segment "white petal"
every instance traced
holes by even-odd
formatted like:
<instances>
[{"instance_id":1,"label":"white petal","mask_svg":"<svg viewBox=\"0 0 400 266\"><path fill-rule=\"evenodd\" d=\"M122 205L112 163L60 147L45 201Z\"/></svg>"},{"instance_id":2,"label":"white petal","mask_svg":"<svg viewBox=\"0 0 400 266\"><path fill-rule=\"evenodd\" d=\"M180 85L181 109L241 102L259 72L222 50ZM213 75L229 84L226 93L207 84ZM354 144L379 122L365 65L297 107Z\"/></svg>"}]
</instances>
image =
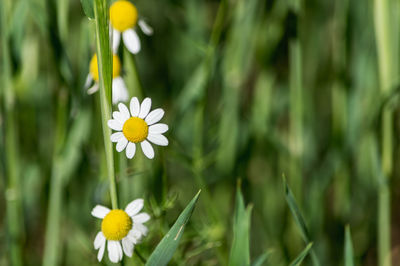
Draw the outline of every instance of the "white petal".
<instances>
[{"instance_id":1,"label":"white petal","mask_svg":"<svg viewBox=\"0 0 400 266\"><path fill-rule=\"evenodd\" d=\"M118 142L121 138L125 137L124 136L122 132L115 132L117 133L113 133L110 138L111 142Z\"/></svg>"},{"instance_id":2,"label":"white petal","mask_svg":"<svg viewBox=\"0 0 400 266\"><path fill-rule=\"evenodd\" d=\"M98 252L97 258L99 262L101 261L104 254L105 246L106 246L106 242L104 240L104 242L100 247L99 251Z\"/></svg>"},{"instance_id":3,"label":"white petal","mask_svg":"<svg viewBox=\"0 0 400 266\"><path fill-rule=\"evenodd\" d=\"M130 102L130 110L132 117L137 117L139 115L140 109L140 105L139 101L137 97L133 97Z\"/></svg>"},{"instance_id":4,"label":"white petal","mask_svg":"<svg viewBox=\"0 0 400 266\"><path fill-rule=\"evenodd\" d=\"M143 208L144 204L144 200L142 199L137 199L129 203L125 209L125 211L129 216L133 216L135 215Z\"/></svg>"},{"instance_id":5,"label":"white petal","mask_svg":"<svg viewBox=\"0 0 400 266\"><path fill-rule=\"evenodd\" d=\"M140 223L135 223L133 226L133 230L136 230L140 232L143 236L147 235L148 231L148 228L144 225Z\"/></svg>"},{"instance_id":6,"label":"white petal","mask_svg":"<svg viewBox=\"0 0 400 266\"><path fill-rule=\"evenodd\" d=\"M123 126L123 124L118 121L114 119L111 119L110 121L109 119L107 123L110 128L117 131L121 131Z\"/></svg>"},{"instance_id":7,"label":"white petal","mask_svg":"<svg viewBox=\"0 0 400 266\"><path fill-rule=\"evenodd\" d=\"M122 116L125 120L125 121L130 118L130 114L128 109L125 104L121 103L119 103L118 106L120 112Z\"/></svg>"},{"instance_id":8,"label":"white petal","mask_svg":"<svg viewBox=\"0 0 400 266\"><path fill-rule=\"evenodd\" d=\"M126 120L124 116L118 111L114 111L112 115L114 119L118 121L122 124L124 124Z\"/></svg>"},{"instance_id":9,"label":"white petal","mask_svg":"<svg viewBox=\"0 0 400 266\"><path fill-rule=\"evenodd\" d=\"M150 112L147 116L145 120L148 125L152 125L152 124L156 123L161 120L165 112L160 108L159 108Z\"/></svg>"},{"instance_id":10,"label":"white petal","mask_svg":"<svg viewBox=\"0 0 400 266\"><path fill-rule=\"evenodd\" d=\"M92 209L91 214L91 215L97 218L102 219L110 212L110 209L101 205L97 205Z\"/></svg>"},{"instance_id":11,"label":"white petal","mask_svg":"<svg viewBox=\"0 0 400 266\"><path fill-rule=\"evenodd\" d=\"M122 239L122 245L124 253L129 257L132 257L134 246L134 245L130 240L130 239L126 237Z\"/></svg>"},{"instance_id":12,"label":"white petal","mask_svg":"<svg viewBox=\"0 0 400 266\"><path fill-rule=\"evenodd\" d=\"M116 150L119 152L122 152L120 151L124 150L128 143L128 140L124 137L122 138L120 138L116 146Z\"/></svg>"},{"instance_id":13,"label":"white petal","mask_svg":"<svg viewBox=\"0 0 400 266\"><path fill-rule=\"evenodd\" d=\"M88 89L91 84L93 80L92 75L89 73L87 76L84 86L85 89Z\"/></svg>"},{"instance_id":14,"label":"white petal","mask_svg":"<svg viewBox=\"0 0 400 266\"><path fill-rule=\"evenodd\" d=\"M149 129L149 133L152 134L162 134L166 132L167 130L168 132L168 125L160 123L159 124L155 124L150 126Z\"/></svg>"},{"instance_id":15,"label":"white petal","mask_svg":"<svg viewBox=\"0 0 400 266\"><path fill-rule=\"evenodd\" d=\"M112 43L112 47L113 53L117 54L118 48L120 41L121 35L120 37L121 33L118 30L114 29L113 30Z\"/></svg>"},{"instance_id":16,"label":"white petal","mask_svg":"<svg viewBox=\"0 0 400 266\"><path fill-rule=\"evenodd\" d=\"M105 244L105 241L106 239L101 230L96 236L94 242L94 246L95 250L99 249L101 246Z\"/></svg>"},{"instance_id":17,"label":"white petal","mask_svg":"<svg viewBox=\"0 0 400 266\"><path fill-rule=\"evenodd\" d=\"M145 141L141 142L141 147L143 152L147 158L152 159L154 158L154 150L150 143L148 141L144 140Z\"/></svg>"},{"instance_id":18,"label":"white petal","mask_svg":"<svg viewBox=\"0 0 400 266\"><path fill-rule=\"evenodd\" d=\"M153 28L147 24L144 20L140 19L138 23L139 26L143 32L145 34L149 36L153 34Z\"/></svg>"},{"instance_id":19,"label":"white petal","mask_svg":"<svg viewBox=\"0 0 400 266\"><path fill-rule=\"evenodd\" d=\"M99 86L96 82L92 87L87 90L87 94L90 95L98 91L99 87Z\"/></svg>"},{"instance_id":20,"label":"white petal","mask_svg":"<svg viewBox=\"0 0 400 266\"><path fill-rule=\"evenodd\" d=\"M144 223L148 221L149 219L150 221L150 216L146 213L140 213L140 214L133 216L132 219L133 223Z\"/></svg>"},{"instance_id":21,"label":"white petal","mask_svg":"<svg viewBox=\"0 0 400 266\"><path fill-rule=\"evenodd\" d=\"M120 244L119 241L108 240L108 252L109 258L111 262L116 263L120 261L121 260L121 256L120 254L122 253L122 249Z\"/></svg>"},{"instance_id":22,"label":"white petal","mask_svg":"<svg viewBox=\"0 0 400 266\"><path fill-rule=\"evenodd\" d=\"M135 143L130 142L127 144L126 151L126 155L128 159L132 159L134 156L136 150L136 146Z\"/></svg>"},{"instance_id":23,"label":"white petal","mask_svg":"<svg viewBox=\"0 0 400 266\"><path fill-rule=\"evenodd\" d=\"M127 48L131 53L136 54L140 51L140 41L138 36L136 32L132 29L128 29L123 32L122 36L124 43Z\"/></svg>"},{"instance_id":24,"label":"white petal","mask_svg":"<svg viewBox=\"0 0 400 266\"><path fill-rule=\"evenodd\" d=\"M168 144L168 139L164 136L160 134L148 134L147 139L153 143L162 146L167 146Z\"/></svg>"},{"instance_id":25,"label":"white petal","mask_svg":"<svg viewBox=\"0 0 400 266\"><path fill-rule=\"evenodd\" d=\"M145 98L142 102L140 108L140 112L138 117L143 119L148 115L151 108L151 99L149 98Z\"/></svg>"},{"instance_id":26,"label":"white petal","mask_svg":"<svg viewBox=\"0 0 400 266\"><path fill-rule=\"evenodd\" d=\"M121 77L115 77L112 82L112 100L113 104L115 104L119 102L125 102L127 101L129 97L128 95L128 91L124 81Z\"/></svg>"},{"instance_id":27,"label":"white petal","mask_svg":"<svg viewBox=\"0 0 400 266\"><path fill-rule=\"evenodd\" d=\"M137 244L142 236L142 233L141 232L137 230L131 229L126 237L134 244ZM135 226L134 224L133 227Z\"/></svg>"}]
</instances>

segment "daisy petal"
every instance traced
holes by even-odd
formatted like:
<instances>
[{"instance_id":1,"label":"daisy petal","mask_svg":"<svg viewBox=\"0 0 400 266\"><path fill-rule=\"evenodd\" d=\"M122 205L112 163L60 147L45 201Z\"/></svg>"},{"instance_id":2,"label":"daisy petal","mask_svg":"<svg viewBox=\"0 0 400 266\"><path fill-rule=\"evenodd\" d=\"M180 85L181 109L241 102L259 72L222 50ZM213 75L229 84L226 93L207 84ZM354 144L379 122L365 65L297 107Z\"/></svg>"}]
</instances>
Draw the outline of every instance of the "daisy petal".
<instances>
[{"instance_id":1,"label":"daisy petal","mask_svg":"<svg viewBox=\"0 0 400 266\"><path fill-rule=\"evenodd\" d=\"M122 114L118 111L114 111L112 115L114 119L121 123L122 124L124 124L126 120L125 119Z\"/></svg>"},{"instance_id":2,"label":"daisy petal","mask_svg":"<svg viewBox=\"0 0 400 266\"><path fill-rule=\"evenodd\" d=\"M99 86L96 82L92 87L87 90L87 94L89 95L93 94L98 91L99 87Z\"/></svg>"},{"instance_id":3,"label":"daisy petal","mask_svg":"<svg viewBox=\"0 0 400 266\"><path fill-rule=\"evenodd\" d=\"M136 230L140 232L143 236L147 235L148 231L148 228L144 225L140 223L135 223L133 226L133 230Z\"/></svg>"},{"instance_id":4,"label":"daisy petal","mask_svg":"<svg viewBox=\"0 0 400 266\"><path fill-rule=\"evenodd\" d=\"M128 109L125 104L121 103L119 103L118 106L119 110L121 114L125 120L125 121L130 118L130 114Z\"/></svg>"},{"instance_id":5,"label":"daisy petal","mask_svg":"<svg viewBox=\"0 0 400 266\"><path fill-rule=\"evenodd\" d=\"M104 240L104 242L100 247L99 251L98 252L97 258L99 262L101 261L104 254L105 246L106 246L106 242Z\"/></svg>"},{"instance_id":6,"label":"daisy petal","mask_svg":"<svg viewBox=\"0 0 400 266\"><path fill-rule=\"evenodd\" d=\"M120 41L121 35L120 37L121 33L118 30L114 29L113 29L112 46L113 53L117 54L118 48Z\"/></svg>"},{"instance_id":7,"label":"daisy petal","mask_svg":"<svg viewBox=\"0 0 400 266\"><path fill-rule=\"evenodd\" d=\"M110 128L117 131L121 131L123 126L123 124L116 120L112 119L110 121L109 119L107 123Z\"/></svg>"},{"instance_id":8,"label":"daisy petal","mask_svg":"<svg viewBox=\"0 0 400 266\"><path fill-rule=\"evenodd\" d=\"M168 132L168 125L160 123L159 124L155 124L150 126L149 129L149 133L152 134L162 134L166 132L167 130Z\"/></svg>"},{"instance_id":9,"label":"daisy petal","mask_svg":"<svg viewBox=\"0 0 400 266\"><path fill-rule=\"evenodd\" d=\"M136 32L132 29L128 29L123 32L122 36L124 43L127 48L131 53L136 54L140 51L141 46L140 45L140 41L138 36Z\"/></svg>"},{"instance_id":10,"label":"daisy petal","mask_svg":"<svg viewBox=\"0 0 400 266\"><path fill-rule=\"evenodd\" d=\"M102 219L110 212L110 209L101 205L97 205L92 209L91 214L91 215L97 218Z\"/></svg>"},{"instance_id":11,"label":"daisy petal","mask_svg":"<svg viewBox=\"0 0 400 266\"><path fill-rule=\"evenodd\" d=\"M130 240L130 239L126 237L122 239L122 245L124 253L129 257L132 257L134 246L134 245Z\"/></svg>"},{"instance_id":12,"label":"daisy petal","mask_svg":"<svg viewBox=\"0 0 400 266\"><path fill-rule=\"evenodd\" d=\"M153 28L147 24L144 20L140 19L138 22L139 27L140 27L144 34L148 35L149 36L153 34Z\"/></svg>"},{"instance_id":13,"label":"daisy petal","mask_svg":"<svg viewBox=\"0 0 400 266\"><path fill-rule=\"evenodd\" d=\"M137 117L139 115L140 109L140 105L139 101L137 97L133 97L130 102L130 110L132 117Z\"/></svg>"},{"instance_id":14,"label":"daisy petal","mask_svg":"<svg viewBox=\"0 0 400 266\"><path fill-rule=\"evenodd\" d=\"M164 136L160 134L148 134L147 139L153 143L162 146L167 146L168 144L168 139Z\"/></svg>"},{"instance_id":15,"label":"daisy petal","mask_svg":"<svg viewBox=\"0 0 400 266\"><path fill-rule=\"evenodd\" d=\"M152 159L154 158L154 150L150 143L148 141L144 140L145 141L141 142L141 147L143 152L147 158Z\"/></svg>"},{"instance_id":16,"label":"daisy petal","mask_svg":"<svg viewBox=\"0 0 400 266\"><path fill-rule=\"evenodd\" d=\"M125 211L129 216L133 216L135 215L143 208L144 204L144 200L142 199L137 199L129 203L125 209Z\"/></svg>"},{"instance_id":17,"label":"daisy petal","mask_svg":"<svg viewBox=\"0 0 400 266\"><path fill-rule=\"evenodd\" d=\"M121 256L120 253L122 253L121 245L120 245L119 241L108 240L108 252L109 258L111 262L116 263L120 261L121 260Z\"/></svg>"},{"instance_id":18,"label":"daisy petal","mask_svg":"<svg viewBox=\"0 0 400 266\"><path fill-rule=\"evenodd\" d=\"M87 76L84 86L85 89L88 89L93 80L92 75L89 73Z\"/></svg>"},{"instance_id":19,"label":"daisy petal","mask_svg":"<svg viewBox=\"0 0 400 266\"><path fill-rule=\"evenodd\" d=\"M95 250L99 249L101 246L105 244L105 241L106 239L101 230L96 236L94 242L94 246Z\"/></svg>"},{"instance_id":20,"label":"daisy petal","mask_svg":"<svg viewBox=\"0 0 400 266\"><path fill-rule=\"evenodd\" d=\"M150 216L146 213L140 213L140 214L133 216L132 219L133 223L144 223L148 221L149 219L150 221Z\"/></svg>"},{"instance_id":21,"label":"daisy petal","mask_svg":"<svg viewBox=\"0 0 400 266\"><path fill-rule=\"evenodd\" d=\"M127 88L124 81L121 77L117 77L113 79L112 84L112 100L113 104L115 104L119 102L126 102L128 99L128 93Z\"/></svg>"},{"instance_id":22,"label":"daisy petal","mask_svg":"<svg viewBox=\"0 0 400 266\"><path fill-rule=\"evenodd\" d=\"M142 102L140 108L140 112L138 116L138 117L143 119L148 115L151 108L151 99L149 98L145 98Z\"/></svg>"},{"instance_id":23,"label":"daisy petal","mask_svg":"<svg viewBox=\"0 0 400 266\"><path fill-rule=\"evenodd\" d=\"M125 137L124 136L122 132L115 132L117 133L113 133L110 138L111 142L118 142L121 138Z\"/></svg>"},{"instance_id":24,"label":"daisy petal","mask_svg":"<svg viewBox=\"0 0 400 266\"><path fill-rule=\"evenodd\" d=\"M152 124L156 123L161 120L164 114L164 113L163 109L159 108L150 112L147 116L145 120L148 125L152 125Z\"/></svg>"},{"instance_id":25,"label":"daisy petal","mask_svg":"<svg viewBox=\"0 0 400 266\"><path fill-rule=\"evenodd\" d=\"M134 156L136 150L136 146L135 143L130 142L127 144L126 151L126 155L128 159L132 159Z\"/></svg>"},{"instance_id":26,"label":"daisy petal","mask_svg":"<svg viewBox=\"0 0 400 266\"><path fill-rule=\"evenodd\" d=\"M140 239L142 235L140 231L139 230L131 229L126 237L134 244L137 244ZM134 224L133 227L135 226Z\"/></svg>"},{"instance_id":27,"label":"daisy petal","mask_svg":"<svg viewBox=\"0 0 400 266\"><path fill-rule=\"evenodd\" d=\"M124 136L122 139L121 137L117 143L116 148L117 152L122 152L120 151L124 150L128 143L128 141Z\"/></svg>"}]
</instances>

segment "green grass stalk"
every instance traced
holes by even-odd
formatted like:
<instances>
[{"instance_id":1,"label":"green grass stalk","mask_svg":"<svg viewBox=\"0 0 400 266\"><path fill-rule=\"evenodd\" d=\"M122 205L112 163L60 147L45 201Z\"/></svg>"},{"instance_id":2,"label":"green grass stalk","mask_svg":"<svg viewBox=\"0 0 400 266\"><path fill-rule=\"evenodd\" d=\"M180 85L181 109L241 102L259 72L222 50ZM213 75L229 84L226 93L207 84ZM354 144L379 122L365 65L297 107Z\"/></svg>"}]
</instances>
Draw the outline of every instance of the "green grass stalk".
<instances>
[{"instance_id":1,"label":"green grass stalk","mask_svg":"<svg viewBox=\"0 0 400 266\"><path fill-rule=\"evenodd\" d=\"M390 248L391 244L390 227L390 190L388 186L388 182L391 175L393 166L392 163L393 145L392 141L393 137L393 112L386 107L382 110L381 125L381 176L379 177L378 202L378 265L387 266L391 266L391 259ZM378 57L380 88L382 96L388 95L393 84L394 72L396 69L393 55L394 54L391 26L391 9L389 0L374 0L374 6L375 32L376 38Z\"/></svg>"},{"instance_id":2,"label":"green grass stalk","mask_svg":"<svg viewBox=\"0 0 400 266\"><path fill-rule=\"evenodd\" d=\"M9 16L11 9L12 1L6 0L0 3L1 31L2 61L2 79L3 95L5 111L5 120L4 127L6 162L5 162L7 182L5 194L6 198L7 233L10 261L11 265L23 265L23 258L21 250L21 243L23 236L23 221L19 171L17 139L16 113L14 109L15 101L15 96L11 74L11 65L9 39Z\"/></svg>"},{"instance_id":3,"label":"green grass stalk","mask_svg":"<svg viewBox=\"0 0 400 266\"><path fill-rule=\"evenodd\" d=\"M96 27L96 43L98 63L99 75L100 94L101 112L103 133L106 157L107 165L107 171L109 180L111 201L113 210L118 208L118 202L116 185L114 167L114 162L112 146L110 139L111 131L107 124L108 120L111 119L111 115L112 107L111 109L112 75L112 57L109 40L108 13L107 0L96 0L94 3L94 8Z\"/></svg>"}]
</instances>

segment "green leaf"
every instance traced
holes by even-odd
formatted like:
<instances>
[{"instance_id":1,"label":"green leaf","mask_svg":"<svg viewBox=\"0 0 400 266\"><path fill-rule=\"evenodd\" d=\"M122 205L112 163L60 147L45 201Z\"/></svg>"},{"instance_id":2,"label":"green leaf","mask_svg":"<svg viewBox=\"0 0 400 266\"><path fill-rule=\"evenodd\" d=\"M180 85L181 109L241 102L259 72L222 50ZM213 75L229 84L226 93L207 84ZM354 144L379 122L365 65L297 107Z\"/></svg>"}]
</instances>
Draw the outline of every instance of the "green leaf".
<instances>
[{"instance_id":1,"label":"green leaf","mask_svg":"<svg viewBox=\"0 0 400 266\"><path fill-rule=\"evenodd\" d=\"M175 223L164 237L157 246L156 248L150 256L146 264L148 266L158 266L167 265L171 259L174 253L178 246L180 240L183 234L185 227L191 216L201 191L199 191L183 211L178 218Z\"/></svg>"},{"instance_id":2,"label":"green leaf","mask_svg":"<svg viewBox=\"0 0 400 266\"><path fill-rule=\"evenodd\" d=\"M345 232L345 236L344 255L344 265L347 266L352 266L354 265L353 246L351 236L350 229L349 225L346 225Z\"/></svg>"},{"instance_id":3,"label":"green leaf","mask_svg":"<svg viewBox=\"0 0 400 266\"><path fill-rule=\"evenodd\" d=\"M241 192L240 187L238 187L236 195L235 213L233 227L233 240L229 260L229 266L239 266L250 265L250 249L249 238L251 211L251 206L245 209L243 197Z\"/></svg>"},{"instance_id":4,"label":"green leaf","mask_svg":"<svg viewBox=\"0 0 400 266\"><path fill-rule=\"evenodd\" d=\"M295 199L291 190L288 185L286 181L286 179L283 175L283 181L285 197L290 210L294 218L296 224L302 236L302 237L306 244L310 244L309 237L309 233L302 215L298 207ZM313 250L311 250L311 255L313 263L313 265L320 265L318 259Z\"/></svg>"},{"instance_id":5,"label":"green leaf","mask_svg":"<svg viewBox=\"0 0 400 266\"><path fill-rule=\"evenodd\" d=\"M85 14L89 19L94 19L94 10L93 6L94 4L94 0L81 0L81 4Z\"/></svg>"},{"instance_id":6,"label":"green leaf","mask_svg":"<svg viewBox=\"0 0 400 266\"><path fill-rule=\"evenodd\" d=\"M295 260L290 263L290 266L297 266L301 264L304 259L308 254L310 251L313 244L311 243L309 243L303 251L299 254Z\"/></svg>"}]
</instances>

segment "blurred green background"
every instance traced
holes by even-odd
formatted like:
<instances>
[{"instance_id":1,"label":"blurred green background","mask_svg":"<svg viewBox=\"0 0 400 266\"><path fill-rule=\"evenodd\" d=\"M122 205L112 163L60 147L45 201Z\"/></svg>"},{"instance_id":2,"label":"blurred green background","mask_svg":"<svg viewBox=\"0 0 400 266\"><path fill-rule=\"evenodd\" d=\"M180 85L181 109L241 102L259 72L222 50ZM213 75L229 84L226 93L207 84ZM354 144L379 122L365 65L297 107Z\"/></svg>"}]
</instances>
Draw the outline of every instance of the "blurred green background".
<instances>
[{"instance_id":1,"label":"blurred green background","mask_svg":"<svg viewBox=\"0 0 400 266\"><path fill-rule=\"evenodd\" d=\"M114 151L119 203L121 207L137 197L145 198L145 209L153 218L148 224L150 233L136 249L146 259L192 197L202 188L202 194L171 265L227 265L233 236L233 216L237 183L241 184L245 203L252 206L250 232L250 256L252 262L267 251L268 259L261 265L287 265L307 246L286 201L282 175L286 178L306 223L314 254L323 265L366 265L400 265L400 218L398 208L400 167L398 84L399 69L400 3L394 0L359 1L343 0L311 0L302 2L293 0L171 0L165 1L139 0L134 2L139 12L155 30L151 38L139 32L143 51L134 57L121 45L119 52L125 81L132 96L152 98L153 107L162 107L166 112L163 121L169 125L169 146L156 148L155 160L148 160L139 151L132 161ZM101 121L99 94L88 95L83 87L89 68L89 61L95 51L95 22L86 18L79 0L1 0L1 23L0 150L0 265L13 265L12 261L25 265L41 265L46 242L56 238L58 265L98 265L92 243L101 223L89 214L96 204L110 205ZM347 260L345 249L345 225L350 227L354 258ZM135 254L132 259L125 258L124 265L143 265ZM49 208L55 209L57 217L48 217ZM308 256L303 265L316 265ZM101 263L111 265L106 255Z\"/></svg>"}]
</instances>

